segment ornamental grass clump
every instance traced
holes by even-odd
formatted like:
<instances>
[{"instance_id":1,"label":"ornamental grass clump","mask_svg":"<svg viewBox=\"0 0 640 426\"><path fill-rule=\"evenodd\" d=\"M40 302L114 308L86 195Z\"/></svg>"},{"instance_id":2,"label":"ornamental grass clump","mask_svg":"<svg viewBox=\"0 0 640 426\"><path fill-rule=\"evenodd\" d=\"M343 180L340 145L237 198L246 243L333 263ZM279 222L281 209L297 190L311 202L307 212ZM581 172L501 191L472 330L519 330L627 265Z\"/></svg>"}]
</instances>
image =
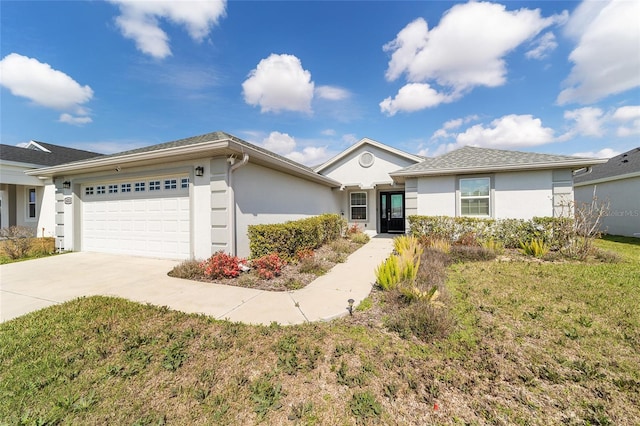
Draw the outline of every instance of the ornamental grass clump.
<instances>
[{"instance_id":1,"label":"ornamental grass clump","mask_svg":"<svg viewBox=\"0 0 640 426\"><path fill-rule=\"evenodd\" d=\"M539 258L543 257L548 253L550 249L549 245L545 241L541 239L534 239L528 242L520 242L521 253Z\"/></svg>"},{"instance_id":2,"label":"ornamental grass clump","mask_svg":"<svg viewBox=\"0 0 640 426\"><path fill-rule=\"evenodd\" d=\"M376 268L375 272L378 284L383 290L388 291L396 288L401 280L399 265L399 257L396 255L392 255L383 262L383 263Z\"/></svg>"}]
</instances>

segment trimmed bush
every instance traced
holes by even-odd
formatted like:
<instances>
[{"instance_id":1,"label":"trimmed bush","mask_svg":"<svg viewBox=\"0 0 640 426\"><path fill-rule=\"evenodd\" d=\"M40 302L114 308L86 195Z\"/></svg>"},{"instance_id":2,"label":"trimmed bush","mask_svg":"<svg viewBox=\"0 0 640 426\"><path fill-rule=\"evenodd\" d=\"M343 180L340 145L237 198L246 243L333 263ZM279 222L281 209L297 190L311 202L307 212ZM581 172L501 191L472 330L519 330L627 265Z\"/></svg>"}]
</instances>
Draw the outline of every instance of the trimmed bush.
<instances>
[{"instance_id":1,"label":"trimmed bush","mask_svg":"<svg viewBox=\"0 0 640 426\"><path fill-rule=\"evenodd\" d=\"M314 249L337 239L342 236L345 222L338 214L325 214L318 216L279 224L257 225L249 226L248 233L250 244L251 258L258 258L273 253L278 253L284 260L293 260L299 250Z\"/></svg>"}]
</instances>

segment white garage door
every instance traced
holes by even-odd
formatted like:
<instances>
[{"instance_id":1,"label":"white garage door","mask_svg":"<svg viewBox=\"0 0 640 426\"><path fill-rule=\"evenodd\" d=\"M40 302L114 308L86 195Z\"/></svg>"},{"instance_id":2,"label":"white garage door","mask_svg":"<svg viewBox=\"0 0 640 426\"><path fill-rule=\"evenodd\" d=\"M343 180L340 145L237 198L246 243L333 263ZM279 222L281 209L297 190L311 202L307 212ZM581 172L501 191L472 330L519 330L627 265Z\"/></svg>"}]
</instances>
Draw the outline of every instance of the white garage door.
<instances>
[{"instance_id":1,"label":"white garage door","mask_svg":"<svg viewBox=\"0 0 640 426\"><path fill-rule=\"evenodd\" d=\"M109 182L83 185L82 190L83 203L82 226L82 250L101 252L176 259L184 259L190 257L189 190L189 179L184 177L164 177L148 179L135 179L123 182Z\"/></svg>"}]
</instances>

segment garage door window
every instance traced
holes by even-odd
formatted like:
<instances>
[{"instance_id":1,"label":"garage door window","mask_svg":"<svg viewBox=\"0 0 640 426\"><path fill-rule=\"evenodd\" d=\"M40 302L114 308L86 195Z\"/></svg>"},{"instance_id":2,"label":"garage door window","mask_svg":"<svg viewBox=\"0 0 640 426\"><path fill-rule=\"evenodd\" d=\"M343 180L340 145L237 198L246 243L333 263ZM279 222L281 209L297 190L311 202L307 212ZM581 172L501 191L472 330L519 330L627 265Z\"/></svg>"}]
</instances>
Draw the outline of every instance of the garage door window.
<instances>
[{"instance_id":1,"label":"garage door window","mask_svg":"<svg viewBox=\"0 0 640 426\"><path fill-rule=\"evenodd\" d=\"M105 194L106 192L106 187L103 185L99 185L97 186L96 187L96 194Z\"/></svg>"},{"instance_id":2,"label":"garage door window","mask_svg":"<svg viewBox=\"0 0 640 426\"><path fill-rule=\"evenodd\" d=\"M161 182L157 180L155 181L150 181L149 184L149 191L159 191L161 188L160 183Z\"/></svg>"},{"instance_id":3,"label":"garage door window","mask_svg":"<svg viewBox=\"0 0 640 426\"><path fill-rule=\"evenodd\" d=\"M130 183L126 183L121 185L121 192L123 193L127 193L131 192L131 185Z\"/></svg>"},{"instance_id":4,"label":"garage door window","mask_svg":"<svg viewBox=\"0 0 640 426\"><path fill-rule=\"evenodd\" d=\"M145 182L137 182L134 184L134 188L135 192L144 192L145 190Z\"/></svg>"},{"instance_id":5,"label":"garage door window","mask_svg":"<svg viewBox=\"0 0 640 426\"><path fill-rule=\"evenodd\" d=\"M170 190L177 189L177 179L166 179L164 182L164 189L166 190Z\"/></svg>"},{"instance_id":6,"label":"garage door window","mask_svg":"<svg viewBox=\"0 0 640 426\"><path fill-rule=\"evenodd\" d=\"M94 187L92 186L85 188L85 195L93 195L94 193Z\"/></svg>"},{"instance_id":7,"label":"garage door window","mask_svg":"<svg viewBox=\"0 0 640 426\"><path fill-rule=\"evenodd\" d=\"M118 185L112 184L113 185L109 185L109 194L113 194L118 193Z\"/></svg>"},{"instance_id":8,"label":"garage door window","mask_svg":"<svg viewBox=\"0 0 640 426\"><path fill-rule=\"evenodd\" d=\"M184 189L189 187L189 178L187 177L181 179L181 188Z\"/></svg>"}]
</instances>

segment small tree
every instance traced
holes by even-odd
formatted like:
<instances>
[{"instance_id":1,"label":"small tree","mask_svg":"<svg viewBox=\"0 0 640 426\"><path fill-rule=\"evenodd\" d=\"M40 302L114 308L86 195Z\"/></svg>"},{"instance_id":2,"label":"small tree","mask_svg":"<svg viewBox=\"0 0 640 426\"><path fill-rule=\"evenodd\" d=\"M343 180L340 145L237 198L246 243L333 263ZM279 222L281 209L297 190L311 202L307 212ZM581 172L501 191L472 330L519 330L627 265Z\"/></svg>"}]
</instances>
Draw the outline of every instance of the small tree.
<instances>
[{"instance_id":1,"label":"small tree","mask_svg":"<svg viewBox=\"0 0 640 426\"><path fill-rule=\"evenodd\" d=\"M33 228L22 226L10 226L12 227L0 229L0 240L5 240L1 247L6 256L13 260L22 258L27 256L31 248L31 240L35 235L35 231Z\"/></svg>"},{"instance_id":2,"label":"small tree","mask_svg":"<svg viewBox=\"0 0 640 426\"><path fill-rule=\"evenodd\" d=\"M573 222L566 222L566 226L572 226L572 230L563 230L562 232L569 236L567 244L561 248L561 252L570 257L583 260L593 251L593 241L601 235L601 227L604 219L609 213L610 201L601 201L596 197L594 189L594 194L591 202L577 205L574 201L568 202L566 206L562 206L564 211L573 212Z\"/></svg>"}]
</instances>

